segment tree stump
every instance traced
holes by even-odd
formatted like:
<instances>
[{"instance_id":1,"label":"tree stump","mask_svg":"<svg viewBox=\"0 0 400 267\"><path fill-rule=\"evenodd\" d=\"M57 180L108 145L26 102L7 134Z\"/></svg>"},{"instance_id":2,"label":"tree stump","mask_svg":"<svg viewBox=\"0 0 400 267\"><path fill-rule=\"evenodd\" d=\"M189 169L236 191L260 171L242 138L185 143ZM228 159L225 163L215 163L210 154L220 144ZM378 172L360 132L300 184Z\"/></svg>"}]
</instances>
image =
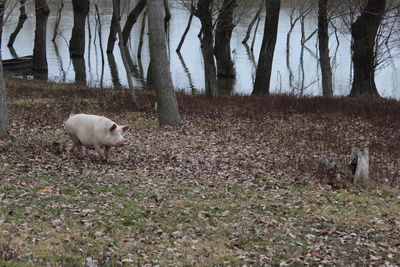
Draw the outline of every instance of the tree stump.
<instances>
[{"instance_id":1,"label":"tree stump","mask_svg":"<svg viewBox=\"0 0 400 267\"><path fill-rule=\"evenodd\" d=\"M352 179L353 184L358 185L364 185L369 182L369 149L365 148L362 150L355 147L352 148L351 156L351 160L349 164L349 166L352 172L353 176L353 181Z\"/></svg>"}]
</instances>

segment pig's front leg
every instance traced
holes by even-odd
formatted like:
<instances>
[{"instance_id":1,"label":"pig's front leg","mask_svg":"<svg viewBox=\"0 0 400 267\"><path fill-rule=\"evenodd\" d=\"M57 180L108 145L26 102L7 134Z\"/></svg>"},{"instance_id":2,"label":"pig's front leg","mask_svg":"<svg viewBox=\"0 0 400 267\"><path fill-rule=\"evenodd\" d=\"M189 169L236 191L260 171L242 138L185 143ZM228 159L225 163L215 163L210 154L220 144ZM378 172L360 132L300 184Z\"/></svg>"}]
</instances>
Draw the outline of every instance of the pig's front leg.
<instances>
[{"instance_id":1,"label":"pig's front leg","mask_svg":"<svg viewBox=\"0 0 400 267\"><path fill-rule=\"evenodd\" d=\"M105 146L104 150L104 154L105 160L107 160L109 156L109 154L111 147L109 146Z\"/></svg>"},{"instance_id":2,"label":"pig's front leg","mask_svg":"<svg viewBox=\"0 0 400 267\"><path fill-rule=\"evenodd\" d=\"M94 145L94 147L97 152L102 160L106 161L108 159L106 159L104 151L102 147L98 145Z\"/></svg>"}]
</instances>

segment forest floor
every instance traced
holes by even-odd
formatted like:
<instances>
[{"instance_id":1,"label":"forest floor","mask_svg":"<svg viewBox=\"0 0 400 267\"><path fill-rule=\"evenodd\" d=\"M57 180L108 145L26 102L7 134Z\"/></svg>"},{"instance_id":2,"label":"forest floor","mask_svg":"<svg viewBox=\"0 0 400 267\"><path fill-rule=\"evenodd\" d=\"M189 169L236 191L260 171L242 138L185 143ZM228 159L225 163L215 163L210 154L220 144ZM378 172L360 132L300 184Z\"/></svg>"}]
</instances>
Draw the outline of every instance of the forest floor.
<instances>
[{"instance_id":1,"label":"forest floor","mask_svg":"<svg viewBox=\"0 0 400 267\"><path fill-rule=\"evenodd\" d=\"M131 110L127 92L86 88L78 85L59 85L51 83L9 80L7 84L11 139L0 143L0 266L72 266L85 264L89 266L249 266L272 265L371 265L400 266L400 105L399 101L343 98L297 98L285 95L262 97L238 96L222 96L212 103L203 96L177 93L183 124L177 127L159 127L156 114L153 109L155 98L151 92L138 91L139 110ZM70 152L71 142L63 132L63 123L71 114L88 113L105 115L118 123L132 125L127 137L129 146L112 149L108 163L101 162L94 151L88 149L86 158L79 160ZM339 174L345 178L350 176L348 165L352 146L369 147L372 181L367 190L344 185L334 187L321 183L318 163L325 155L334 158L339 165Z\"/></svg>"}]
</instances>

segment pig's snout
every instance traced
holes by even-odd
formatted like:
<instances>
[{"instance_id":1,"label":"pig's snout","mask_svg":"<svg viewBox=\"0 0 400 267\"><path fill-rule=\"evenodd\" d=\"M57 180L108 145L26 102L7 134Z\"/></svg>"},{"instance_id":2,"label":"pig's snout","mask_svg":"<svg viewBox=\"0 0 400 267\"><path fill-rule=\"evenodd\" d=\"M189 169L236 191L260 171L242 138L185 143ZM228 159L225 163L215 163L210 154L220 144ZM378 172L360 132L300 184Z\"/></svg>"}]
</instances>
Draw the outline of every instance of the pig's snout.
<instances>
[{"instance_id":1,"label":"pig's snout","mask_svg":"<svg viewBox=\"0 0 400 267\"><path fill-rule=\"evenodd\" d=\"M129 141L125 139L122 140L117 143L117 146L124 146L129 144Z\"/></svg>"}]
</instances>

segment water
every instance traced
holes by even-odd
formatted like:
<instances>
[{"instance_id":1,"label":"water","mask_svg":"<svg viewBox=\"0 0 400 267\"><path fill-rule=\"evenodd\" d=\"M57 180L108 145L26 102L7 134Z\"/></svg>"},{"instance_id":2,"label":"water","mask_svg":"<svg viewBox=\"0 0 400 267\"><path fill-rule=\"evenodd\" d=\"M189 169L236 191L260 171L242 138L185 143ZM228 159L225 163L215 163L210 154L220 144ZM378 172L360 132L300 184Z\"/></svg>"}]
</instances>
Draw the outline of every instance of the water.
<instances>
[{"instance_id":1,"label":"water","mask_svg":"<svg viewBox=\"0 0 400 267\"><path fill-rule=\"evenodd\" d=\"M85 82L88 86L113 88L121 86L127 87L127 81L118 46L116 44L113 55L104 54L104 70L102 70L102 63L98 31L100 25L96 21L95 9L92 3L89 18L91 33L90 42L87 29L86 49L84 60L71 60L69 56L68 44L73 24L72 4L66 0L59 29L59 35L53 44L52 40L59 0L50 0L49 5L51 12L48 20L47 37L47 54L49 70L48 79L55 82L70 83L76 81ZM278 36L276 47L271 80L271 92L300 94L305 95L320 95L322 91L320 70L317 55L317 40L315 35L307 42L305 47L300 45L301 34L299 22L292 32L290 42L290 56L286 57L286 36L290 26L289 16L291 9L290 5L287 1L283 1L280 17ZM172 17L170 23L169 46L172 78L176 89L191 92L204 90L203 66L199 40L197 36L200 30L200 21L195 17L179 56L175 51L187 23L189 13L186 9L179 6L179 1L170 0ZM225 91L238 94L250 94L252 90L263 31L264 19L260 22L253 53L249 52L241 42L247 29L249 22L256 10L256 6L245 9L246 15L242 16L233 34L231 44L233 57L237 73L236 79L220 81L220 88ZM344 32L339 35L340 44L339 48L333 33L330 43L330 48L333 66L334 90L334 95L346 95L350 92L352 78L350 44L351 37L349 33ZM18 6L11 14L5 25L3 32L2 53L3 59L32 54L35 26L35 21L33 1L30 1L27 6L28 19L25 23L14 44L14 51L9 49L6 45L10 35L17 23L19 14ZM144 86L149 62L149 53L146 34L141 61L137 59L137 53L142 17L139 18L132 31L131 38L128 45L130 50L131 64L134 70L134 85L140 87ZM393 59L386 67L378 71L376 81L379 92L382 96L400 99L400 79L398 73L399 64ZM102 46L106 48L112 12L112 1L101 0L96 2L98 4L101 18ZM306 37L310 35L317 27L315 12L305 20ZM137 1L130 1L122 7L122 26L128 13L135 5Z\"/></svg>"}]
</instances>

